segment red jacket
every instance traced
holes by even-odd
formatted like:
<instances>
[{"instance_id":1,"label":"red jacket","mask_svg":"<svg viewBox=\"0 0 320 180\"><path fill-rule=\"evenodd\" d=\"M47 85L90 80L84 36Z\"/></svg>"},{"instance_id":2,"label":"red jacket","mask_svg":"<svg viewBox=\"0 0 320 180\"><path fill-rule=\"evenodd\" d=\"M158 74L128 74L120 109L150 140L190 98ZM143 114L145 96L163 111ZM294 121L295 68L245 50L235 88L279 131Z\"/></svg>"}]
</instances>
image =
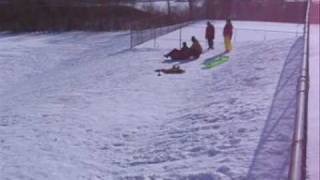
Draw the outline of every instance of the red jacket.
<instances>
[{"instance_id":1,"label":"red jacket","mask_svg":"<svg viewBox=\"0 0 320 180\"><path fill-rule=\"evenodd\" d=\"M232 37L233 32L233 28L232 24L226 24L224 28L224 29L223 33L224 37L229 36L231 39Z\"/></svg>"},{"instance_id":2,"label":"red jacket","mask_svg":"<svg viewBox=\"0 0 320 180\"><path fill-rule=\"evenodd\" d=\"M213 25L209 25L208 27L207 25L205 37L207 39L214 39L215 37L215 30Z\"/></svg>"}]
</instances>

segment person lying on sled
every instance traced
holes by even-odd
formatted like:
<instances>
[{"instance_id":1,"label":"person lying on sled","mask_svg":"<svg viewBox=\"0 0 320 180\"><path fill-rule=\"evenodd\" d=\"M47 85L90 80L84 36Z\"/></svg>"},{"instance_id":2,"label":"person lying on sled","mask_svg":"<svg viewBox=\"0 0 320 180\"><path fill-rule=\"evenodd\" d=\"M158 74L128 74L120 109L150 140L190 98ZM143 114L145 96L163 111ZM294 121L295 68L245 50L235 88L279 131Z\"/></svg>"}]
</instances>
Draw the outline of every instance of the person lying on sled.
<instances>
[{"instance_id":1,"label":"person lying on sled","mask_svg":"<svg viewBox=\"0 0 320 180\"><path fill-rule=\"evenodd\" d=\"M172 68L168 69L158 69L154 71L159 73L158 76L161 76L160 72L161 74L161 72L167 74L181 74L185 72L185 70L181 69L179 65L173 65Z\"/></svg>"},{"instance_id":2,"label":"person lying on sled","mask_svg":"<svg viewBox=\"0 0 320 180\"><path fill-rule=\"evenodd\" d=\"M173 60L187 60L189 59L191 55L191 51L189 47L188 47L186 42L183 42L183 46L180 50L176 49L174 49L170 52L169 53L164 55L164 57L169 58L169 57Z\"/></svg>"}]
</instances>

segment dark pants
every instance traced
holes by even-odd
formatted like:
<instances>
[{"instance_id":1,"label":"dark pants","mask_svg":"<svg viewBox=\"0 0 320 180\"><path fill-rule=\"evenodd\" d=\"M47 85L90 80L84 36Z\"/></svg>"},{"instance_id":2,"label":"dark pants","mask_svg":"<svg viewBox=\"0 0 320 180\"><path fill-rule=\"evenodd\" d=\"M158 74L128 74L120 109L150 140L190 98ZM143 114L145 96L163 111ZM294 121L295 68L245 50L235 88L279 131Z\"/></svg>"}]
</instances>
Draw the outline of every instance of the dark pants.
<instances>
[{"instance_id":1,"label":"dark pants","mask_svg":"<svg viewBox=\"0 0 320 180\"><path fill-rule=\"evenodd\" d=\"M213 45L214 45L213 39L207 39L208 43L209 49L214 49Z\"/></svg>"}]
</instances>

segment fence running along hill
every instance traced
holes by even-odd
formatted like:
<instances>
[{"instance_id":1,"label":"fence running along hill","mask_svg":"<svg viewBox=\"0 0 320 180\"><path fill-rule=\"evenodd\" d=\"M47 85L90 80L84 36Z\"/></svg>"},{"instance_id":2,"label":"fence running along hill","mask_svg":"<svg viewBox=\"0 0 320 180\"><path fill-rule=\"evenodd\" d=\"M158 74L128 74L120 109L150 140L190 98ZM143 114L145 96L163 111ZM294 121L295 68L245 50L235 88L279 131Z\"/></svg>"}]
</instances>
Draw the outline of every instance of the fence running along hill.
<instances>
[{"instance_id":1,"label":"fence running along hill","mask_svg":"<svg viewBox=\"0 0 320 180\"><path fill-rule=\"evenodd\" d=\"M161 36L182 28L186 26L192 22L190 21L184 21L180 20L182 21L175 21L178 23L163 23L151 25L147 23L144 22L140 24L141 23L134 24L131 26L130 35L130 47L132 48L136 46L152 39L155 39Z\"/></svg>"}]
</instances>

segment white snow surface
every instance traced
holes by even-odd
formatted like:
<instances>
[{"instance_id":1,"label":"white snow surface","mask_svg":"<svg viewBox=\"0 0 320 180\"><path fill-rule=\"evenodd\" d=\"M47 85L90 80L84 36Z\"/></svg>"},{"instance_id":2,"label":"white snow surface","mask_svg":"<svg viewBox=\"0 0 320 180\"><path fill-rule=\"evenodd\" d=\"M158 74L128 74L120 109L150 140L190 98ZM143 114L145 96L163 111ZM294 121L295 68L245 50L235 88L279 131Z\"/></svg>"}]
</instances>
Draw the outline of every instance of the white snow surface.
<instances>
[{"instance_id":1,"label":"white snow surface","mask_svg":"<svg viewBox=\"0 0 320 180\"><path fill-rule=\"evenodd\" d=\"M223 52L223 45L218 39L215 45L215 50L207 52L196 61L180 64L186 73L179 75L167 75L157 76L155 69L172 67L172 63L164 63L163 54L180 44L176 41L165 41L160 38L169 39L179 32L174 32L157 39L158 48L154 49L149 45L154 42L148 42L132 50L126 50L129 45L128 32L104 33L73 32L54 34L24 34L18 35L0 34L0 179L15 180L89 180L156 179L245 179L249 170L271 107L275 91L286 59L291 47L297 39L296 35L283 33L275 38L273 34L267 38L252 36L252 31L244 32L235 40L234 49L229 55L231 60L211 70L204 70L201 63L207 58ZM275 28L285 30L302 31L300 26L290 24L246 22L234 22L235 26L244 27L254 25L262 29ZM183 38L188 40L191 34L198 36L205 49L204 34L205 20L183 28ZM216 36L222 36L220 31Z\"/></svg>"},{"instance_id":2,"label":"white snow surface","mask_svg":"<svg viewBox=\"0 0 320 180\"><path fill-rule=\"evenodd\" d=\"M319 137L320 135L319 108L320 110L319 103L319 98L320 100L319 93L320 95L319 88L319 66L320 68L319 59L319 25L311 25L310 32L310 56L309 60L310 64L310 82L308 112L308 136L307 149L308 153L307 154L307 158L308 180L320 180L320 174L319 170L320 166L320 141Z\"/></svg>"}]
</instances>

